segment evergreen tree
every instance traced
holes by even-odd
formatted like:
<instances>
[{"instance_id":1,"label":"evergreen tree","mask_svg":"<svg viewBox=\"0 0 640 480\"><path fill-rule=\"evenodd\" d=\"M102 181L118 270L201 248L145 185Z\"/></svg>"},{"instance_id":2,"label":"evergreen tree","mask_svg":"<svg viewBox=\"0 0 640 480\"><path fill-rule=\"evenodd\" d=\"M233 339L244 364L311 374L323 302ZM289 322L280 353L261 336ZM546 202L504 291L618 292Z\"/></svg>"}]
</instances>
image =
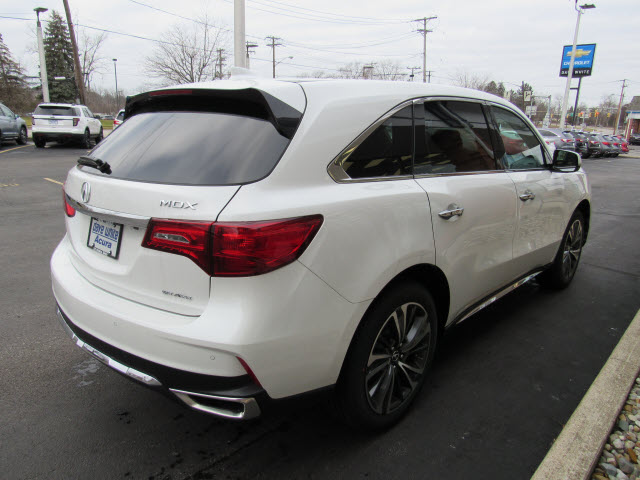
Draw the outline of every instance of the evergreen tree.
<instances>
[{"instance_id":1,"label":"evergreen tree","mask_svg":"<svg viewBox=\"0 0 640 480\"><path fill-rule=\"evenodd\" d=\"M32 107L33 99L33 95L27 83L25 75L23 70L19 63L14 60L10 51L4 42L2 35L0 33L0 97L5 105L15 112L26 112Z\"/></svg>"},{"instance_id":2,"label":"evergreen tree","mask_svg":"<svg viewBox=\"0 0 640 480\"><path fill-rule=\"evenodd\" d=\"M50 98L51 102L75 103L79 95L75 81L74 72L73 51L70 36L66 25L61 16L54 10L45 31L44 46ZM66 80L55 80L55 77L64 77Z\"/></svg>"}]
</instances>

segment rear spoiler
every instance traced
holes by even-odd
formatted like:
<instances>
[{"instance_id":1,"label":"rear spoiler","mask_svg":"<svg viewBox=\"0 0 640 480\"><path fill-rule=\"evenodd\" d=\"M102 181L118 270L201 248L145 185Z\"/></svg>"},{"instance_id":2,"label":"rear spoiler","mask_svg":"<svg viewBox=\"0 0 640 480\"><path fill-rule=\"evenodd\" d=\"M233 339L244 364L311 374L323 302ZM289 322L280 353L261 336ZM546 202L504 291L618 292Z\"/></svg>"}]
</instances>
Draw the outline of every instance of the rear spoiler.
<instances>
[{"instance_id":1,"label":"rear spoiler","mask_svg":"<svg viewBox=\"0 0 640 480\"><path fill-rule=\"evenodd\" d=\"M181 88L153 91L127 97L125 107L124 120L137 114L158 111L193 111L225 113L259 118L271 122L280 134L289 139L293 137L302 118L303 113L269 94L253 88L234 90L216 90Z\"/></svg>"}]
</instances>

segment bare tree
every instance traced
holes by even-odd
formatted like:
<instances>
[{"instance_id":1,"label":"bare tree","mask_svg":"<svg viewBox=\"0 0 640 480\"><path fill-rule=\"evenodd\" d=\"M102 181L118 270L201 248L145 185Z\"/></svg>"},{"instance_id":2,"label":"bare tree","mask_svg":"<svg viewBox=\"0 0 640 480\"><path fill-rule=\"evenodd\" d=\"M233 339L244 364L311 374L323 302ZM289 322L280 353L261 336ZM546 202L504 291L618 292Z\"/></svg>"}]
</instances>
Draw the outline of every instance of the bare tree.
<instances>
[{"instance_id":1,"label":"bare tree","mask_svg":"<svg viewBox=\"0 0 640 480\"><path fill-rule=\"evenodd\" d=\"M92 77L95 73L105 71L106 67L106 59L100 55L100 49L107 38L107 34L103 32L97 35L91 35L83 30L81 34L80 47L80 58L82 70L84 77L84 83L87 90L91 90L91 83Z\"/></svg>"},{"instance_id":2,"label":"bare tree","mask_svg":"<svg viewBox=\"0 0 640 480\"><path fill-rule=\"evenodd\" d=\"M455 85L463 87L468 88L479 90L483 90L485 85L489 82L489 78L487 75L483 75L473 74L465 70L457 70L453 76L453 81Z\"/></svg>"},{"instance_id":3,"label":"bare tree","mask_svg":"<svg viewBox=\"0 0 640 480\"><path fill-rule=\"evenodd\" d=\"M375 64L373 74L373 78L379 78L383 80L397 81L404 80L407 75L400 66L400 63L390 60L385 60Z\"/></svg>"},{"instance_id":4,"label":"bare tree","mask_svg":"<svg viewBox=\"0 0 640 480\"><path fill-rule=\"evenodd\" d=\"M152 55L146 59L145 71L151 76L158 79L167 84L177 84L198 82L210 80L220 77L217 67L219 55L216 49L225 48L227 44L228 32L214 23L205 15L195 22L188 24L183 23L174 25L162 35L162 41L158 42Z\"/></svg>"}]
</instances>

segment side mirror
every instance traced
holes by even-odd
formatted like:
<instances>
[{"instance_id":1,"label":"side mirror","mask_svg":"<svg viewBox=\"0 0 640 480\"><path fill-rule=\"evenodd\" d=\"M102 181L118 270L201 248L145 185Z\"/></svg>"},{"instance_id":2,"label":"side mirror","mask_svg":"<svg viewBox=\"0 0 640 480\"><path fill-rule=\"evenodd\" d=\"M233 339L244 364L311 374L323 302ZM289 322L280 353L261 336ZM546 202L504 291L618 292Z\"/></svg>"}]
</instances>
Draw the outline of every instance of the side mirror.
<instances>
[{"instance_id":1,"label":"side mirror","mask_svg":"<svg viewBox=\"0 0 640 480\"><path fill-rule=\"evenodd\" d=\"M581 167L581 158L579 154L575 152L566 150L558 149L554 151L553 156L552 169L556 171L567 172L573 172L578 171Z\"/></svg>"}]
</instances>

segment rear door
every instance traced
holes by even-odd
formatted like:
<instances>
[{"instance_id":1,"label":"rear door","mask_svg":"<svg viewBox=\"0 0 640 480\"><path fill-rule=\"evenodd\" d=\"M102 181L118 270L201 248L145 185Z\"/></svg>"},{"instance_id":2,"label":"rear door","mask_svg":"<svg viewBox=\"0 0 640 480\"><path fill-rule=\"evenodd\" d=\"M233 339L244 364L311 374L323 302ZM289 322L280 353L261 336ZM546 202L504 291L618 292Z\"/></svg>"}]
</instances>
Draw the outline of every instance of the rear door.
<instances>
[{"instance_id":1,"label":"rear door","mask_svg":"<svg viewBox=\"0 0 640 480\"><path fill-rule=\"evenodd\" d=\"M243 183L258 181L269 174L288 145L290 138L277 129L267 112L258 105L238 103L226 105L223 112L217 111L216 101L195 98L158 101L142 99L143 109L130 115L127 121L90 152L89 158L108 163L110 168L103 173L87 166L72 168L67 179L66 193L77 214L67 219L67 233L72 245L71 261L80 274L97 287L131 300L163 310L189 315L199 315L209 300L210 276L188 256L141 247L151 219L187 222L190 226L213 223ZM179 244L188 238L184 224L176 227L179 231L163 236ZM208 101L210 107L202 107Z\"/></svg>"},{"instance_id":2,"label":"rear door","mask_svg":"<svg viewBox=\"0 0 640 480\"><path fill-rule=\"evenodd\" d=\"M17 122L13 113L5 106L0 104L0 127L3 136L10 138L16 137L18 133L17 126Z\"/></svg>"},{"instance_id":3,"label":"rear door","mask_svg":"<svg viewBox=\"0 0 640 480\"><path fill-rule=\"evenodd\" d=\"M512 265L512 249L517 220L517 202L514 184L509 176L495 161L488 125L480 102L443 100L427 101L416 108L422 127L416 129L417 142L414 172L417 183L427 192L430 204L436 250L436 264L443 270L450 282L451 300L451 318L456 316L486 296L509 283L516 275Z\"/></svg>"}]
</instances>

